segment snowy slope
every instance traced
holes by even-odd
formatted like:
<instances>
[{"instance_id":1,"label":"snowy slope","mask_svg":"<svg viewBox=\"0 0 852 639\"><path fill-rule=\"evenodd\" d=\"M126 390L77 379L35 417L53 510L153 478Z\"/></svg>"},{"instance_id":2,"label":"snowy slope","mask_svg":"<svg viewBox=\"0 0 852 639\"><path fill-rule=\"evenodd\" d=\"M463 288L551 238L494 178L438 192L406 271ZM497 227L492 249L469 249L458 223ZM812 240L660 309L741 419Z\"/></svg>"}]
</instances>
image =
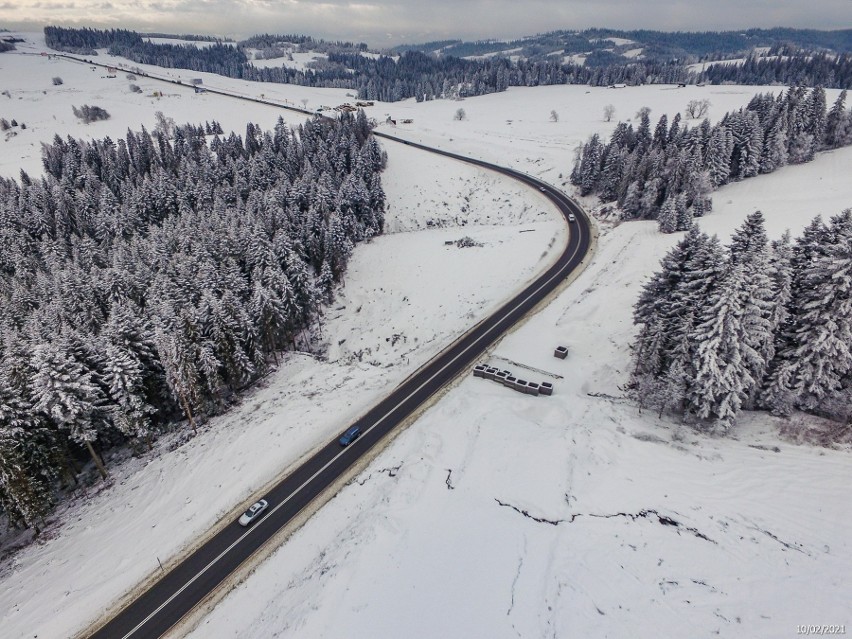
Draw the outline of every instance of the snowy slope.
<instances>
[{"instance_id":1,"label":"snowy slope","mask_svg":"<svg viewBox=\"0 0 852 639\"><path fill-rule=\"evenodd\" d=\"M190 637L276 636L281 637L540 637L793 636L797 625L810 618L848 624L848 575L852 567L852 545L846 532L852 521L847 489L852 476L849 450L825 450L786 443L777 436L781 421L762 415L744 415L732 439L710 439L633 408L620 391L629 363L626 345L633 332L630 307L642 282L676 238L660 235L652 222L607 229L593 264L560 298L497 346L490 363L554 382L557 392L550 398L521 396L485 380L468 378L407 431L200 624ZM704 228L725 238L757 204L765 211L772 238L789 226L797 233L813 213L837 211L851 202L852 148L820 157L816 162L728 187L717 193L718 210L704 220ZM567 361L552 358L552 348L561 342L571 349ZM795 191L810 182L810 204L796 200ZM820 175L827 194L812 191Z\"/></svg>"},{"instance_id":2,"label":"snowy slope","mask_svg":"<svg viewBox=\"0 0 852 639\"><path fill-rule=\"evenodd\" d=\"M789 444L777 435L782 422L763 415L745 415L731 439L711 439L634 409L620 391L629 365L628 343L632 335L631 306L642 283L678 237L660 235L652 221L604 227L598 253L589 269L554 302L499 345L488 361L535 379L551 379L558 390L551 399L522 396L489 382L469 377L422 417L199 624L189 637L277 636L282 637L532 637L789 636L808 618L848 624L848 575L852 565L852 546L846 532L852 520L847 488L852 477L849 450L827 450ZM572 112L576 119L565 138L549 134L560 125L529 117L569 94L582 100L585 95L561 86L551 91L529 90L465 101L468 122L452 122L453 104L434 103L412 106L408 136L549 175L564 169L553 161L591 131L607 129L593 117L613 92L598 91L595 105ZM815 162L729 186L714 194L715 211L701 221L703 228L726 239L749 212L762 208L773 239L789 227L795 235L815 214L832 215L852 204L852 148L821 155ZM682 93L651 87L619 91L619 111L653 103L656 114L677 109ZM726 87L713 93L726 110L748 99L758 89ZM568 344L571 354L564 362L551 357L554 345Z\"/></svg>"},{"instance_id":3,"label":"snowy slope","mask_svg":"<svg viewBox=\"0 0 852 639\"><path fill-rule=\"evenodd\" d=\"M678 237L659 235L653 222L602 227L598 252L591 266L546 309L500 343L489 362L556 384L553 398L522 396L480 379L465 379L404 433L198 625L191 637L524 637L793 636L798 623L848 623L848 576L852 567L849 451L795 446L778 438L779 422L760 415L744 417L731 440L709 439L637 411L621 398L633 328L630 309L639 287ZM6 636L65 637L80 628L216 521L230 521L267 479L283 472L533 275L562 241L562 226L540 195L468 167L387 142L390 161L384 183L389 199L388 235L357 247L342 293L327 316L327 362L294 353L230 414L211 421L200 436L172 451L166 437L156 455L112 463L113 483L63 508L39 545L25 549L0 568L0 623ZM568 87L525 88L458 102L376 104L372 117L413 118L415 123L388 128L392 133L535 173L557 185L566 181L576 145L594 132L604 135L643 106L652 107L652 118L682 110L690 99L709 98L713 119L747 102L754 93L778 87L650 87L615 90ZM211 118L242 131L248 118L270 128L279 111L209 95L156 100L123 94L89 68L5 53L0 60L3 82L30 102L26 121L37 129L27 143L0 140L2 174L15 176L20 165L38 172L38 143L56 133L98 136L152 122L157 109L179 121ZM773 239L789 226L796 234L817 212L828 216L852 205L852 148L820 156L815 162L725 187L714 195L715 210L701 226L725 239L755 207L763 210ZM341 102L343 92L247 83L204 75L204 84L325 104ZM113 120L86 126L58 120L78 97L96 105L114 99ZM54 74L77 82L72 98L39 99ZM460 249L444 244L466 234L485 246ZM571 348L567 361L553 359L551 349L562 342ZM602 109L611 102L617 108L613 122L602 122ZM0 118L17 101L0 98ZM458 123L452 116L461 105L468 118Z\"/></svg>"},{"instance_id":4,"label":"snowy slope","mask_svg":"<svg viewBox=\"0 0 852 639\"><path fill-rule=\"evenodd\" d=\"M0 92L8 91L10 96L0 95L0 117L25 123L27 128L13 137L0 136L0 175L17 177L21 168L34 175L41 172L41 143L50 143L56 135L91 139L109 136L114 140L125 135L128 128L138 129L143 125L150 131L156 124L154 114L159 111L179 123L196 123L217 119L226 131L244 133L247 121L259 124L264 130L271 129L279 116L289 123L297 124L304 119L301 114L249 102L224 101L210 93L196 94L191 86L180 86L141 76L128 80L128 70L119 70L113 79L102 68L39 55L47 51L42 34L22 34L29 42L17 45L18 51L0 55ZM228 79L212 74L142 65L102 53L95 60L100 64L115 64L124 69L138 68L159 76L188 83L193 78L201 78L206 87L225 87L245 95L265 98L294 106L314 109L321 104L339 104L348 100L345 90L304 88L278 84L256 84ZM106 109L113 116L108 120L83 124L73 115L72 107L84 104L96 105ZM140 86L142 93L133 93L130 84ZM64 83L57 86L51 80L60 77Z\"/></svg>"},{"instance_id":5,"label":"snowy slope","mask_svg":"<svg viewBox=\"0 0 852 639\"><path fill-rule=\"evenodd\" d=\"M27 548L1 567L0 618L5 636L67 637L99 615L114 599L151 574L218 521L229 522L256 490L325 441L530 278L553 258L565 237L564 224L539 193L454 161L445 161L400 144L386 144L390 162L382 181L389 200L388 235L358 246L349 265L346 283L328 313L323 330L329 341L324 361L299 353L288 354L280 367L233 412L211 421L197 438L173 450L174 438L163 438L156 454L109 465L113 476L109 486L99 485L56 513L38 545ZM22 64L20 87L58 72L73 80L84 98L101 92L105 81L86 67L75 77L68 71L80 66L36 57L5 58ZM249 113L264 126L272 126L280 111L266 106L252 112L245 104L209 95L202 116L242 130ZM138 109L118 108L110 122L118 132L140 125L130 118L152 113L141 96ZM28 113L35 133L50 141L51 114L34 108ZM445 244L468 235L482 246L459 248ZM67 131L73 135L106 135L79 124ZM29 158L28 171L38 172L38 158ZM16 173L9 160L3 171L12 176ZM107 548L109 560L95 561ZM182 112L176 109L168 114L178 119Z\"/></svg>"}]
</instances>

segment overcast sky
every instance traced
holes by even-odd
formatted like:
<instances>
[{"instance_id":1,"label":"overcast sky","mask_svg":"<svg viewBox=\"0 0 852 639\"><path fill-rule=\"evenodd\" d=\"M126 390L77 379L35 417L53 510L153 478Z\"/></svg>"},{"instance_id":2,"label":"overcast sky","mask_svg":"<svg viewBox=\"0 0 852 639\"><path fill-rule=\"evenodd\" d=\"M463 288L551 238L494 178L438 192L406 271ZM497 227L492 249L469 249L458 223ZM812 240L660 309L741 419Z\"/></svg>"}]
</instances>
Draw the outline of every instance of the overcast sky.
<instances>
[{"instance_id":1,"label":"overcast sky","mask_svg":"<svg viewBox=\"0 0 852 639\"><path fill-rule=\"evenodd\" d=\"M377 46L454 38L467 39L510 38L556 30L599 27L702 31L782 26L827 29L852 28L852 0L587 0L366 0L362 2L297 0L0 0L0 27L38 29L49 23L64 26L121 27L144 31L224 35L239 38L258 33L299 33L318 37L365 42Z\"/></svg>"}]
</instances>

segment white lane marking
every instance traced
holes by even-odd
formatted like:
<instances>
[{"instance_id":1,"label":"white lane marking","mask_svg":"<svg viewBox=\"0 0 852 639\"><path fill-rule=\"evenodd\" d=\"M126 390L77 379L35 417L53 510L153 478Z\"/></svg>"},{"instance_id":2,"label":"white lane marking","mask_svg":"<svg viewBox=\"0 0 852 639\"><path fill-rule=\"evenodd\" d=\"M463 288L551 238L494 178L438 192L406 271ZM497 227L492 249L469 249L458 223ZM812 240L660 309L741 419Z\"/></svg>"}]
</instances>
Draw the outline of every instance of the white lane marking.
<instances>
[{"instance_id":1,"label":"white lane marking","mask_svg":"<svg viewBox=\"0 0 852 639\"><path fill-rule=\"evenodd\" d=\"M581 235L578 229L578 241L577 246L566 263L550 277L504 313L503 317L416 388L364 431L365 435L383 422L403 404L463 355L496 329L503 320L556 278L562 274L577 254L581 245ZM255 530L257 526L250 528L238 538L185 584L125 635L122 639L127 639L131 636L177 597L239 543ZM349 446L343 449L268 513L265 519L286 504L332 464L353 447ZM358 444L358 439L352 445ZM566 217L566 224L570 224Z\"/></svg>"}]
</instances>

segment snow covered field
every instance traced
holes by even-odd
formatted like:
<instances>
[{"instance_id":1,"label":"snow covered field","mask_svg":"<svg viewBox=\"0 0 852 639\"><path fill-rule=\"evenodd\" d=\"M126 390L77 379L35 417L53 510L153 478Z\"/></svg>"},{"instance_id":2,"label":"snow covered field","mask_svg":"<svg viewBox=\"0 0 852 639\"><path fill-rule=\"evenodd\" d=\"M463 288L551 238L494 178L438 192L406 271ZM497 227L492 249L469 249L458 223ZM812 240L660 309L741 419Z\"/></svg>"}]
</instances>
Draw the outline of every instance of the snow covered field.
<instances>
[{"instance_id":1,"label":"snow covered field","mask_svg":"<svg viewBox=\"0 0 852 639\"><path fill-rule=\"evenodd\" d=\"M555 383L556 393L551 398L522 396L485 380L468 378L430 410L224 601L189 635L194 638L253 636L308 637L542 637L795 636L798 623L849 623L848 585L852 562L849 450L828 450L786 443L777 434L782 422L762 414L745 414L731 439L711 439L637 410L624 400L622 390L629 364L627 344L632 334L631 306L641 284L676 238L659 235L654 223L628 223L606 231L592 266L558 299L495 349L489 363ZM727 187L716 194L716 211L701 222L704 228L726 238L756 206L764 211L772 238L789 228L796 233L816 214L830 215L851 204L852 149L844 149L805 165ZM552 358L554 345L569 345L567 361Z\"/></svg>"},{"instance_id":2,"label":"snow covered field","mask_svg":"<svg viewBox=\"0 0 852 639\"><path fill-rule=\"evenodd\" d=\"M744 416L730 439L711 439L637 410L622 398L633 329L630 310L639 288L680 235L660 236L653 221L602 227L598 251L590 267L548 307L500 342L488 361L556 385L554 397L525 397L482 379L464 379L399 437L190 632L191 637L539 637L796 636L796 624L851 624L848 588L852 572L850 451L797 446L778 437L779 421L760 414ZM294 353L230 414L214 419L198 437L170 452L166 437L157 454L112 465L113 483L65 507L39 543L0 567L0 623L6 636L65 637L85 627L116 599L218 521L230 521L265 481L291 466L541 269L564 238L562 225L539 194L459 164L387 142L390 159L384 182L389 201L388 234L356 249L343 290L327 315L328 361ZM560 186L568 177L576 144L649 106L652 119L684 109L689 99L708 98L714 120L768 87L623 88L539 87L455 102L377 104L368 111L375 117L415 120L385 131L534 173ZM102 79L86 66L6 53L0 57L0 89L9 88L13 99L0 98L0 117L12 117L7 106L26 102L27 131L1 144L1 174L39 170L38 146L56 133L99 138L152 122L157 109L178 121L216 119L227 129L244 130L246 118L270 128L279 111L209 95L154 99L127 92L124 80ZM771 239L789 227L795 236L816 214L833 215L852 205L852 148L818 156L817 161L725 187L714 194L714 210L700 225L724 239L757 207L764 211ZM204 83L294 100L342 101L344 91L258 85L204 75ZM67 96L46 100L38 93L74 89L69 98L107 107L114 119L86 126L74 122ZM484 246L461 249L444 243L467 235ZM570 347L566 361L551 357L557 343ZM606 104L616 105L612 123L601 121ZM62 75L65 85L52 87L51 76ZM468 119L452 119L460 106Z\"/></svg>"}]
</instances>

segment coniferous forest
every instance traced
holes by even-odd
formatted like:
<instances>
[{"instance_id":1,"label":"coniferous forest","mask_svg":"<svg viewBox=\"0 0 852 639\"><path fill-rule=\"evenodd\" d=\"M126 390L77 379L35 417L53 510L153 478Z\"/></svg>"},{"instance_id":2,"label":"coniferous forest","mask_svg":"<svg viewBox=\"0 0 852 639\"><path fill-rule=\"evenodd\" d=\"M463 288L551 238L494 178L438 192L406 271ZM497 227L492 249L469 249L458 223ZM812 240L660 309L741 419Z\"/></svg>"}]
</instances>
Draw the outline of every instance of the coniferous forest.
<instances>
[{"instance_id":1,"label":"coniferous forest","mask_svg":"<svg viewBox=\"0 0 852 639\"><path fill-rule=\"evenodd\" d=\"M236 44L218 42L206 47L154 43L132 30L49 27L44 29L48 47L80 55L97 55L97 48L108 48L110 54L124 57L138 63L208 72L246 80L355 90L361 99L395 101L413 97L419 101L446 98L463 98L504 91L510 86L539 86L561 84L583 84L601 87L616 84L694 83L793 84L852 89L852 58L845 52L835 55L778 44L771 49L776 55L764 58L748 57L744 64L712 64L700 72L687 67L700 58L686 49L701 53L700 59L715 58L707 47L712 43L734 46L747 46L752 40L744 34L634 32L635 36L648 40L644 59L628 59L604 49L594 36L605 37L609 32L587 31L584 36L555 32L524 40L526 55L514 61L502 55L469 60L461 56L499 50L499 42L456 43L440 55L433 55L435 42L428 51L421 47L400 47L396 55L363 56L367 45L348 42L326 42L299 35L258 35ZM280 43L307 48L327 56L304 70L286 66L258 67L251 64L245 50L252 47L276 56L284 55ZM822 37L840 47L846 41L840 33L833 41L831 32L792 32L805 42ZM549 55L563 51L587 52L583 64L566 63L561 56ZM756 42L774 42L783 35L767 31ZM518 41L502 45L511 49Z\"/></svg>"},{"instance_id":2,"label":"coniferous forest","mask_svg":"<svg viewBox=\"0 0 852 639\"><path fill-rule=\"evenodd\" d=\"M677 414L703 428L720 432L730 431L741 409L765 409L786 417L796 408L848 424L852 414L852 210L846 210L826 224L816 217L797 240L791 242L789 235L769 243L760 211L749 216L727 246L693 226L661 262L661 269L646 283L634 308L634 322L641 327L633 347L633 371L628 389L642 407Z\"/></svg>"},{"instance_id":3,"label":"coniferous forest","mask_svg":"<svg viewBox=\"0 0 852 639\"><path fill-rule=\"evenodd\" d=\"M363 112L334 120L314 119L292 129L281 120L270 133L248 123L245 135L205 135L205 128L185 124L170 131L128 132L124 139L88 141L57 138L43 149L44 177L0 180L0 339L0 506L13 524L37 528L54 503L57 484L73 482L78 463L91 458L106 475L99 452L114 446L149 446L160 429L179 422L194 430L199 421L224 409L235 393L262 375L281 350L308 343L336 283L343 277L354 243L382 232L385 200L379 175L387 159L373 137Z\"/></svg>"},{"instance_id":4,"label":"coniferous forest","mask_svg":"<svg viewBox=\"0 0 852 639\"><path fill-rule=\"evenodd\" d=\"M698 76L698 81L714 84L734 83L739 84L770 85L780 84L785 85L817 86L821 85L828 88L852 88L852 54L846 53L836 54L793 49L786 47L775 47L770 55L762 57L754 56L747 57L742 64L712 64Z\"/></svg>"},{"instance_id":5,"label":"coniferous forest","mask_svg":"<svg viewBox=\"0 0 852 639\"><path fill-rule=\"evenodd\" d=\"M820 86L811 90L792 86L777 96L769 94L756 94L745 108L726 114L716 126L705 120L690 129L677 113L671 120L663 113L652 130L649 109L642 109L637 116L639 121L636 130L631 123L619 122L606 145L595 135L581 148L571 175L571 182L578 187L581 195L597 194L602 202L617 201L623 219L657 219L662 233L690 229L694 220L712 209L711 191L726 183L772 172L785 165L812 161L816 152L852 144L852 110L846 108L847 91L843 90L828 110L824 91Z\"/></svg>"}]
</instances>

